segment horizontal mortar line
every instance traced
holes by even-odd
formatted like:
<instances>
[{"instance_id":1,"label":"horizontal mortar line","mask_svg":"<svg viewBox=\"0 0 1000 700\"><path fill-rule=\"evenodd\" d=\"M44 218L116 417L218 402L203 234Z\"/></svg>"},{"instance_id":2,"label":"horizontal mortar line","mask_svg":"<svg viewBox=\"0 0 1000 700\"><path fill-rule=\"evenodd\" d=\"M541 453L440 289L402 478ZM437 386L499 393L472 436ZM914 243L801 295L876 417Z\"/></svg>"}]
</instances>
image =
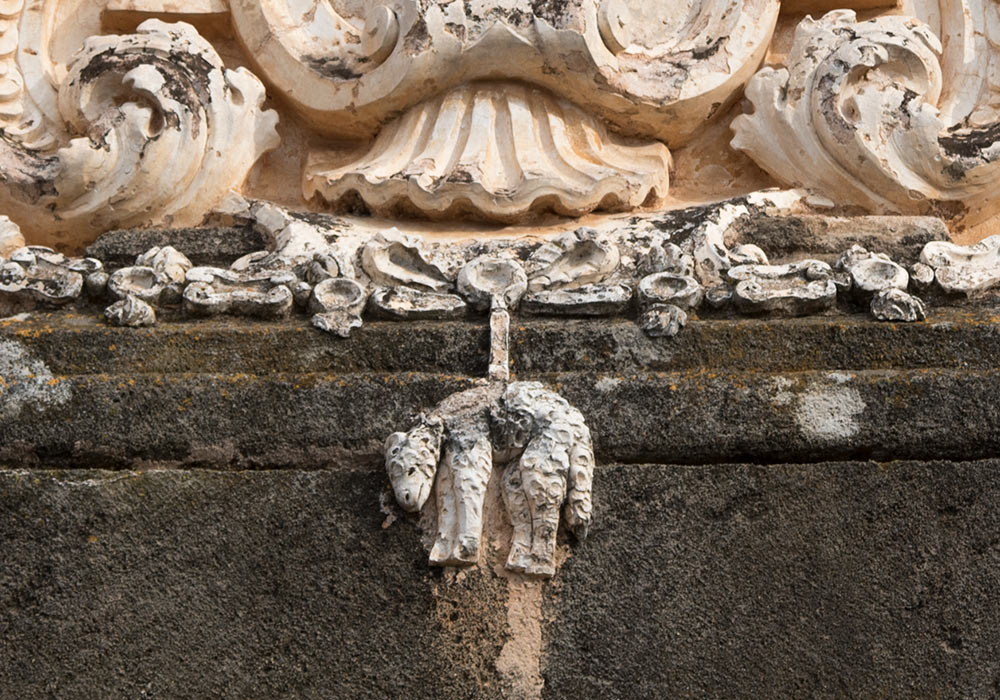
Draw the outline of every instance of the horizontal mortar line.
<instances>
[{"instance_id":1,"label":"horizontal mortar line","mask_svg":"<svg viewBox=\"0 0 1000 700\"><path fill-rule=\"evenodd\" d=\"M626 368L615 371L586 370L528 373L513 373L511 381L534 381L557 386L575 379L613 379L621 382L659 380L723 382L736 379L740 385L748 387L778 378L795 379L809 379L824 378L839 382L907 377L991 377L1000 373L1000 367L976 367L922 366L872 369L868 368L836 367L816 369L774 369L768 368L731 370L711 368L682 368L670 370L636 369ZM231 383L292 383L304 381L320 384L349 380L355 383L363 379L394 385L411 381L446 381L451 383L468 384L484 381L486 377L423 371L399 371L381 372L373 371L253 372L130 371L126 373L53 373L53 378L60 381L77 381L91 383L114 383L131 385L140 379L146 385L157 380L177 384L187 381L202 382L209 380ZM7 377L8 386L31 380ZM833 375L851 374L847 379ZM795 390L793 383L788 390Z\"/></svg>"},{"instance_id":2,"label":"horizontal mortar line","mask_svg":"<svg viewBox=\"0 0 1000 700\"><path fill-rule=\"evenodd\" d=\"M130 475L141 476L164 473L182 473L195 476L199 474L222 475L246 475L282 477L327 472L333 474L368 474L382 471L382 467L333 466L271 467L249 468L245 467L221 468L164 463L146 466L64 468L60 467L14 465L0 461L0 475L44 476L59 481L58 476L63 474L84 475L89 474L108 475L109 483L119 481ZM703 462L617 461L595 465L595 473L621 468L630 469L652 468L666 470L740 469L745 467L835 469L856 466L865 466L881 470L892 470L917 464L968 467L995 464L1000 455L954 460L946 458L911 458L896 460L881 460L863 459L775 461L728 460ZM388 476L384 485L389 486Z\"/></svg>"},{"instance_id":3,"label":"horizontal mortar line","mask_svg":"<svg viewBox=\"0 0 1000 700\"><path fill-rule=\"evenodd\" d=\"M101 313L66 315L62 312L35 312L27 320L0 319L0 335L67 334L169 335L230 334L307 333L318 338L323 337L306 316L272 320L260 320L236 317L190 318L160 318L155 326L147 328L124 328L107 324ZM953 332L970 329L981 329L986 332L1000 333L997 314L981 307L943 306L933 308L925 321L914 323L876 321L866 312L805 315L796 317L737 315L704 315L691 319L686 328L711 330L754 327L769 331L781 327L818 327L863 330L867 328L900 332ZM634 328L638 335L641 329L636 319L625 316L604 317L525 315L514 314L511 330L516 331L565 327ZM441 320L368 320L351 335L376 334L406 328L427 330L460 328L483 333L489 330L488 316ZM351 339L327 338L332 343L349 343Z\"/></svg>"}]
</instances>

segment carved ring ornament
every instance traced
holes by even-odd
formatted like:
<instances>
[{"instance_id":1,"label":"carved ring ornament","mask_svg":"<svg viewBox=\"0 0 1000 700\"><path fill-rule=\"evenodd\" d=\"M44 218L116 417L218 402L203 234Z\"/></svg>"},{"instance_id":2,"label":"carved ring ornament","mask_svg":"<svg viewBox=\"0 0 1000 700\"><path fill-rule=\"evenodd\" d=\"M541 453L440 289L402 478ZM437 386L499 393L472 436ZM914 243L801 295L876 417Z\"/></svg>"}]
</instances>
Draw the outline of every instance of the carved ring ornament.
<instances>
[{"instance_id":1,"label":"carved ring ornament","mask_svg":"<svg viewBox=\"0 0 1000 700\"><path fill-rule=\"evenodd\" d=\"M0 0L0 314L70 304L83 296L106 304L109 323L132 327L153 325L163 309L195 316L229 314L276 318L300 309L323 332L346 337L370 317L401 320L490 317L489 375L425 413L385 443L385 462L396 497L406 511L434 503L437 533L429 554L434 564L464 567L479 560L485 488L496 463L514 535L507 567L528 575L553 575L559 514L579 540L590 528L593 445L583 415L547 386L510 377L510 314L589 316L632 314L651 337L674 337L700 308L742 314L823 314L841 302L862 303L877 320L909 322L925 318L924 294L976 298L1000 285L1000 236L987 237L1000 207L1000 4L995 0L904 0L901 7L858 18L851 6L814 17L781 18L777 0L34 0ZM880 251L853 246L837 258L772 261L751 239L735 245L729 233L753 215L817 211L839 214L911 213L940 215L975 246L935 241L907 268ZM270 245L223 268L197 266L172 246L156 247L117 271L73 254L108 229L136 227L181 227L220 222L256 226Z\"/></svg>"}]
</instances>

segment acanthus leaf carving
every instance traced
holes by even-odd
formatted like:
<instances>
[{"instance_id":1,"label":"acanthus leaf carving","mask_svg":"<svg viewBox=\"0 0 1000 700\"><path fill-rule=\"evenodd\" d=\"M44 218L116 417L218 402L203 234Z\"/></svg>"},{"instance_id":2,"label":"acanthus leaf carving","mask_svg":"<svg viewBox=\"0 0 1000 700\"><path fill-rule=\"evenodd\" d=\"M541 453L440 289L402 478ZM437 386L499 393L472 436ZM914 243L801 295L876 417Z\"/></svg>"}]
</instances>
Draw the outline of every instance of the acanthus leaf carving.
<instances>
[{"instance_id":1,"label":"acanthus leaf carving","mask_svg":"<svg viewBox=\"0 0 1000 700\"><path fill-rule=\"evenodd\" d=\"M213 47L189 25L146 20L134 34L90 37L55 86L47 91L22 89L7 98L9 118L3 120L0 154L6 177L0 200L11 214L30 220L37 240L97 234L111 228L165 223L176 226L196 225L230 190L240 185L259 156L278 145L275 112L263 110L264 88L246 69L227 70ZM15 36L19 23L29 23L40 8L32 6L6 21L5 30ZM51 138L40 145L35 131L26 125L43 123ZM8 71L19 68L21 59L5 56ZM55 150L66 136L86 133Z\"/></svg>"},{"instance_id":2,"label":"acanthus leaf carving","mask_svg":"<svg viewBox=\"0 0 1000 700\"><path fill-rule=\"evenodd\" d=\"M995 78L1000 58L1000 23L997 4L988 0L961 0L949 3L916 3L911 10L934 22L927 7L952 21L934 23L950 29L944 48L933 27L918 17L884 16L859 23L851 10L832 11L817 21L807 17L798 26L786 68L764 68L746 85L753 112L733 120L734 144L781 182L810 189L840 205L857 205L876 212L937 213L960 217L964 224L975 224L997 213L1000 190L995 186L1000 173L1000 87Z\"/></svg>"}]
</instances>

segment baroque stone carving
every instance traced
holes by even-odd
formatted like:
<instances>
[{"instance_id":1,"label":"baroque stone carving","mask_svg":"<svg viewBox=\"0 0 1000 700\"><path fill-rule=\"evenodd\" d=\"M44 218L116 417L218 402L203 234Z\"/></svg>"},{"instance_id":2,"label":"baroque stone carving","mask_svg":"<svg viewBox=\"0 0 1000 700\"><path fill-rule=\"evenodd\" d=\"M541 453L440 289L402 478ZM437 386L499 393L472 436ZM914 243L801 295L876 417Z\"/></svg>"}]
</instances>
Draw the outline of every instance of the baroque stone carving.
<instances>
[{"instance_id":1,"label":"baroque stone carving","mask_svg":"<svg viewBox=\"0 0 1000 700\"><path fill-rule=\"evenodd\" d=\"M246 69L227 70L215 50L189 25L148 20L132 35L91 37L54 85L44 52L16 50L26 28L40 47L45 44L44 32L36 26L43 11L42 0L9 3L3 23L4 69L3 108L0 112L0 165L4 173L4 187L0 188L0 203L6 211L31 221L37 239L51 242L111 228L165 223L178 226L195 224L233 188L241 183L260 155L278 144L275 112L261 110L265 89Z\"/></svg>"},{"instance_id":2,"label":"baroque stone carving","mask_svg":"<svg viewBox=\"0 0 1000 700\"><path fill-rule=\"evenodd\" d=\"M343 167L327 169L314 160L305 178L305 196L319 195L335 203L358 195L374 213L386 216L415 213L435 218L475 217L515 224L538 212L551 211L564 216L577 216L595 210L630 210L667 193L670 156L666 147L656 142L634 144L609 132L600 122L572 104L539 89L518 84L476 83L462 85L415 107L380 132L370 151L359 161Z\"/></svg>"},{"instance_id":3,"label":"baroque stone carving","mask_svg":"<svg viewBox=\"0 0 1000 700\"><path fill-rule=\"evenodd\" d=\"M585 538L591 518L591 486L594 461L590 433L581 414L558 395L536 382L510 382L510 309L516 308L528 287L528 277L521 265L511 258L482 254L464 265L458 275L457 287L475 308L490 309L490 356L488 378L483 384L449 396L407 433L393 433L385 443L385 464L398 502L411 513L422 509L433 487L436 497L437 532L429 557L433 565L468 566L479 560L485 494L495 460L503 465L503 498L514 529L507 564L509 570L536 576L552 576L555 571L556 536L563 504L567 526L581 540Z\"/></svg>"},{"instance_id":4,"label":"baroque stone carving","mask_svg":"<svg viewBox=\"0 0 1000 700\"><path fill-rule=\"evenodd\" d=\"M436 495L437 532L430 554L431 563L442 566L466 566L478 562L486 488L495 460L503 466L503 496L514 530L506 568L531 575L550 576L555 572L556 537L561 511L568 527L580 541L586 537L592 514L591 495L594 461L590 433L581 414L558 395L536 382L489 383L448 397L408 432L392 434L386 441L386 465L398 503L406 510L416 513L425 505L433 489Z\"/></svg>"},{"instance_id":5,"label":"baroque stone carving","mask_svg":"<svg viewBox=\"0 0 1000 700\"><path fill-rule=\"evenodd\" d=\"M422 2L403 0L332 3L322 0L292 3L287 0L231 0L233 26L259 74L269 80L313 125L338 137L371 138L399 114L461 84L498 78L529 83L591 110L626 133L649 136L673 146L683 142L734 95L755 70L765 52L778 15L778 0L736 4L707 0L659 3L642 0L595 0L591 2L541 3L519 0L508 2Z\"/></svg>"},{"instance_id":6,"label":"baroque stone carving","mask_svg":"<svg viewBox=\"0 0 1000 700\"><path fill-rule=\"evenodd\" d=\"M666 4L637 0L594 0L582 3L492 2L358 2L350 6L319 0L297 4L282 0L232 0L233 26L256 69L317 129L337 138L375 139L362 157L346 165L341 151L311 153L303 178L304 197L351 204L360 199L371 212L389 216L404 213L436 218L474 218L517 223L546 211L573 217L594 210L629 210L668 194L669 146L681 145L734 98L762 59L778 16L778 0L736 4L710 0Z\"/></svg>"},{"instance_id":7,"label":"baroque stone carving","mask_svg":"<svg viewBox=\"0 0 1000 700\"><path fill-rule=\"evenodd\" d=\"M745 91L754 111L733 121L735 147L744 151L781 182L810 189L841 205L857 204L871 211L944 213L975 224L997 213L1000 146L997 67L1000 60L1000 16L993 0L915 0L904 3L906 16L883 16L859 23L853 11L836 10L817 20L806 17L798 26L787 67L762 69L749 83Z\"/></svg>"}]
</instances>

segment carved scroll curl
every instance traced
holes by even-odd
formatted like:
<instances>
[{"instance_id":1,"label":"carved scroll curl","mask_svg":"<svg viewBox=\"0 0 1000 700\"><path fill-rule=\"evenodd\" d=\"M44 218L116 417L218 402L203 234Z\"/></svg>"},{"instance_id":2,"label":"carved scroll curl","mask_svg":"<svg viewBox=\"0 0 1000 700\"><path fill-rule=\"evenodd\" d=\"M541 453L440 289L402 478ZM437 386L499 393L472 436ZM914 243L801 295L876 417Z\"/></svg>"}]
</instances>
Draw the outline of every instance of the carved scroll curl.
<instances>
[{"instance_id":1,"label":"carved scroll curl","mask_svg":"<svg viewBox=\"0 0 1000 700\"><path fill-rule=\"evenodd\" d=\"M806 18L798 27L786 69L763 68L748 84L746 93L754 112L735 119L733 146L743 150L780 181L813 190L842 205L857 205L876 212L933 213L961 218L970 225L997 213L1000 169L1000 85L996 84L1000 50L1000 21L997 3L983 0L942 3L939 17L927 10L928 18L940 31L949 30L944 47L931 26L917 17L888 16L858 23L852 11L834 11L817 20ZM965 22L947 20L956 10L958 5Z\"/></svg>"},{"instance_id":2,"label":"carved scroll curl","mask_svg":"<svg viewBox=\"0 0 1000 700\"><path fill-rule=\"evenodd\" d=\"M33 224L37 238L59 239L66 233L101 232L110 228L159 223L176 226L194 225L233 188L240 185L259 156L278 144L275 112L262 110L265 89L246 69L226 70L217 52L189 25L148 20L131 36L92 36L76 56L58 86L56 110L44 115L71 134L85 134L57 151L38 149L21 140L18 128L4 126L0 140L0 163L4 165L5 186L0 192L0 204ZM23 102L32 102L31 94L22 94ZM38 214L52 212L48 221Z\"/></svg>"},{"instance_id":3,"label":"carved scroll curl","mask_svg":"<svg viewBox=\"0 0 1000 700\"><path fill-rule=\"evenodd\" d=\"M270 81L313 125L339 137L371 138L397 114L468 81L506 79L529 82L587 108L626 134L656 138L671 147L678 146L733 97L759 65L769 42L779 11L779 0L732 2L728 0L581 0L549 3L524 0L497 2L428 2L421 0L354 1L322 0L230 0L235 31L259 73Z\"/></svg>"}]
</instances>

